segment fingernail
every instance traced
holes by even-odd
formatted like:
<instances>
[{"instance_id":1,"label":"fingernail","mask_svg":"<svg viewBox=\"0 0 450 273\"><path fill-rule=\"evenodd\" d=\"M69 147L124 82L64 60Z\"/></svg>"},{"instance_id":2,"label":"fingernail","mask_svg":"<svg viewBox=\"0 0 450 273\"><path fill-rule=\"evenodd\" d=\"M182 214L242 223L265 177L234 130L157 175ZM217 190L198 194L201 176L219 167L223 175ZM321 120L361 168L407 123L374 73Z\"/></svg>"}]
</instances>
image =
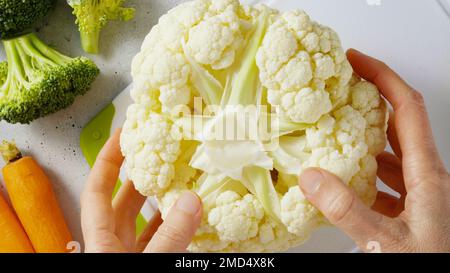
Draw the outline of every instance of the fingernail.
<instances>
[{"instance_id":1,"label":"fingernail","mask_svg":"<svg viewBox=\"0 0 450 273\"><path fill-rule=\"evenodd\" d=\"M176 203L176 208L185 212L189 214L195 215L200 209L200 201L199 199L194 193L190 192L185 192L181 196Z\"/></svg>"},{"instance_id":2,"label":"fingernail","mask_svg":"<svg viewBox=\"0 0 450 273\"><path fill-rule=\"evenodd\" d=\"M358 50L353 48L349 49L349 51L352 51L357 54L361 55L365 55L365 54Z\"/></svg>"},{"instance_id":3,"label":"fingernail","mask_svg":"<svg viewBox=\"0 0 450 273\"><path fill-rule=\"evenodd\" d=\"M315 193L319 190L321 183L324 179L324 177L321 172L315 169L308 169L303 172L300 176L300 186L303 191L307 194L311 195Z\"/></svg>"}]
</instances>

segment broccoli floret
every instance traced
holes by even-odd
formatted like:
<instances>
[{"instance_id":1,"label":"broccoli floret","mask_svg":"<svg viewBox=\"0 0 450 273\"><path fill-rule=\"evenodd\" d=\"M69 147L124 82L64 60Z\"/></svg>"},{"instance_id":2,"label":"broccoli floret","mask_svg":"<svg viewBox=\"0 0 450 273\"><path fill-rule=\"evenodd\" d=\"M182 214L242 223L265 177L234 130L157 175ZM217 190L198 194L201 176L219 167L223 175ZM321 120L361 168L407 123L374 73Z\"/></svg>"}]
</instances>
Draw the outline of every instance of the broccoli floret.
<instances>
[{"instance_id":1,"label":"broccoli floret","mask_svg":"<svg viewBox=\"0 0 450 273\"><path fill-rule=\"evenodd\" d=\"M0 87L0 120L4 120L10 123L29 123L34 120L67 107L73 103L76 96L84 94L99 73L97 66L90 60L84 57L70 58L47 46L33 33L13 39L3 41L7 57L7 75L4 79L5 62L0 67L0 83L4 77L3 83Z\"/></svg>"},{"instance_id":2,"label":"broccoli floret","mask_svg":"<svg viewBox=\"0 0 450 273\"><path fill-rule=\"evenodd\" d=\"M34 24L37 21L44 17L54 5L57 0L0 0L0 39L5 39L15 37L30 29Z\"/></svg>"},{"instance_id":3,"label":"broccoli floret","mask_svg":"<svg viewBox=\"0 0 450 273\"><path fill-rule=\"evenodd\" d=\"M94 54L98 53L99 47L99 37L101 29L111 20L117 20L130 21L134 16L135 10L132 8L126 8L122 7L125 0L67 0L68 4L73 8L73 14L77 17L76 22L79 26L80 36L82 47L86 52Z\"/></svg>"}]
</instances>

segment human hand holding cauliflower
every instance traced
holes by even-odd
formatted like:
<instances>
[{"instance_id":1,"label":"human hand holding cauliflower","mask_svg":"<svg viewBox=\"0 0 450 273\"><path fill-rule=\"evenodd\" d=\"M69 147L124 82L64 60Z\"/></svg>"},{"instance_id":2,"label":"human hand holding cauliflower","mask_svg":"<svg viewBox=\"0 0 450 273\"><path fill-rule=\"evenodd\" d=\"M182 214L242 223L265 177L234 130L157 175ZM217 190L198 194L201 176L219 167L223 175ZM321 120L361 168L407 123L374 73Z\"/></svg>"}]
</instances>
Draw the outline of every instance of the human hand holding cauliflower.
<instances>
[{"instance_id":1,"label":"human hand holding cauliflower","mask_svg":"<svg viewBox=\"0 0 450 273\"><path fill-rule=\"evenodd\" d=\"M202 212L201 202L195 194L187 192L180 197L171 209L163 224L160 214L156 213L150 221L143 233L136 237L136 219L146 199L136 191L131 181L127 181L123 184L113 200L112 195L124 159L121 154L119 144L120 130L117 130L104 146L100 152L89 176L81 198L81 220L86 252L109 253L120 252L124 253L147 252L184 252L200 223Z\"/></svg>"},{"instance_id":2,"label":"human hand holding cauliflower","mask_svg":"<svg viewBox=\"0 0 450 273\"><path fill-rule=\"evenodd\" d=\"M365 206L352 190L344 185L337 177L321 169L308 169L303 172L300 179L300 185L306 196L332 223L349 234L364 251L403 252L450 251L450 247L446 240L450 231L448 218L450 214L448 200L450 177L437 153L422 97L404 82L391 70L381 62L354 51L349 51L349 58L356 72L368 79L375 82L394 107L395 114L389 119L388 136L395 155L385 152L378 156L379 169L377 174L384 182L401 195L400 199L379 191L372 211ZM110 197L122 159L118 149L118 133L116 133L103 149L89 178L82 200L82 227L87 251L107 252L134 251L160 252L183 251L193 238L201 217L201 206L198 199L188 192L183 195L189 201L177 202L162 225L158 214L149 223L143 235L135 242L135 219L145 199L133 187L129 181L122 187L112 207ZM186 213L186 208L192 209L195 213ZM112 166L108 162L116 162L116 167ZM298 214L297 218L303 218L304 214Z\"/></svg>"},{"instance_id":3,"label":"human hand holding cauliflower","mask_svg":"<svg viewBox=\"0 0 450 273\"><path fill-rule=\"evenodd\" d=\"M170 222L170 209L184 192L194 191L202 198L203 214L199 228L193 237L188 250L206 252L246 252L281 251L302 243L316 227L329 221L347 231L361 244L363 236L361 230L368 226L375 235L383 233L361 220L382 218L369 213L362 204L371 205L377 196L375 183L377 168L375 157L384 150L387 124L387 108L376 87L354 75L335 32L310 20L304 12L294 11L282 13L263 7L244 7L234 0L198 0L180 5L161 18L158 25L151 30L133 64L134 87L131 94L135 103L130 106L121 137L122 152L126 158L127 171L137 190L143 195L157 197L163 218ZM340 218L333 218L333 209L346 204L352 209L348 223L355 219L362 223L358 233L341 224ZM225 121L237 121L232 137L215 134ZM306 187L311 167L321 168L322 178L311 187ZM352 58L360 75L376 81L364 72L370 71L372 63L363 68L361 59ZM298 175L303 172L302 184L306 199L297 184ZM399 85L394 81L388 81L379 86L384 91L390 84ZM173 231L177 231L187 223L180 221ZM256 110L249 114L245 111L250 105ZM337 195L322 194L326 188ZM346 199L330 199L335 196L341 197L341 192ZM448 180L447 172L440 177ZM265 131L262 125L266 125L271 130ZM207 106L214 111L203 111ZM326 203L331 200L342 203ZM203 102L195 101L199 96ZM443 226L436 225L441 232Z\"/></svg>"},{"instance_id":4,"label":"human hand holding cauliflower","mask_svg":"<svg viewBox=\"0 0 450 273\"><path fill-rule=\"evenodd\" d=\"M377 158L379 167L377 172L380 179L393 190L400 194L400 199L384 192L379 191L371 210L363 204L352 190L344 186L340 179L325 171L317 169L309 169L303 172L300 178L300 186L308 200L318 208L330 222L351 236L362 250L384 252L450 252L449 236L450 232L450 203L449 199L450 185L450 176L441 160L434 141L430 124L422 95L404 82L399 76L383 63L354 50L350 50L347 56L356 72L364 78L376 84L392 106L394 111L389 119L388 138L394 154L383 152Z\"/></svg>"}]
</instances>

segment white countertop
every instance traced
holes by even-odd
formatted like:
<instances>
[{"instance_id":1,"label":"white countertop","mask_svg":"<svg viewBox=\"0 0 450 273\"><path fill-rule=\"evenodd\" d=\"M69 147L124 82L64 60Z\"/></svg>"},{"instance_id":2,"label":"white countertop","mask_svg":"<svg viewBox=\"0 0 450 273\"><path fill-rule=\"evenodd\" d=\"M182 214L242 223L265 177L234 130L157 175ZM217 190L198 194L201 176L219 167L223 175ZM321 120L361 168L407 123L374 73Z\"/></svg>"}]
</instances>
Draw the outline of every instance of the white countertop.
<instances>
[{"instance_id":1,"label":"white countertop","mask_svg":"<svg viewBox=\"0 0 450 273\"><path fill-rule=\"evenodd\" d=\"M381 6L369 6L365 0L347 0L341 1L319 0L286 1L281 0L279 6L289 8L292 3L302 6L314 19L335 29L339 34L345 47L355 47L371 54L387 62L415 87L423 92L427 103L437 143L447 167L450 167L450 18L442 16L444 12L435 2L427 0L398 0L394 1L380 0ZM101 47L102 55L92 57L102 72L89 93L77 99L74 105L65 110L36 121L29 125L9 125L0 121L0 139L14 139L25 154L29 154L36 158L46 170L52 180L66 218L75 238L81 241L81 232L79 222L79 197L89 170L79 147L79 137L82 127L131 82L130 71L131 59L138 51L143 39L157 19L171 7L183 0L129 0L127 5L136 7L137 12L135 20L129 23L113 22L102 32ZM50 45L54 45L60 51L70 56L84 55L80 47L77 29L73 22L70 8L65 5L65 1L58 1L58 6L44 28L40 31L39 36ZM4 59L4 52L0 48L0 60Z\"/></svg>"}]
</instances>

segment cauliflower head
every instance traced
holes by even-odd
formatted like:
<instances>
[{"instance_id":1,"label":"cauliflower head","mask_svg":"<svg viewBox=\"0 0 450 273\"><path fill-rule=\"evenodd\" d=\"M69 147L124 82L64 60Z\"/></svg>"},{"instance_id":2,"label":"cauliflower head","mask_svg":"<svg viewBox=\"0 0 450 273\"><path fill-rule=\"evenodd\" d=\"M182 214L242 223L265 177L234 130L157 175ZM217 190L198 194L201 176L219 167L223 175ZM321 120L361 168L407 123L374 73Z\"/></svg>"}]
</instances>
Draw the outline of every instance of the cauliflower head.
<instances>
[{"instance_id":1,"label":"cauliflower head","mask_svg":"<svg viewBox=\"0 0 450 273\"><path fill-rule=\"evenodd\" d=\"M134 103L129 107L121 138L121 147L126 160L126 169L137 190L145 196L156 196L163 218L181 193L187 190L195 191L202 199L204 207L203 220L188 250L196 252L269 252L282 251L303 243L316 228L327 223L321 213L305 199L297 184L298 177L304 168L320 167L333 173L354 189L366 204L372 204L376 194L376 157L386 146L387 106L374 85L355 76L334 30L313 21L305 12L299 10L280 12L262 5L244 6L237 0L195 0L179 5L160 18L158 24L152 28L132 64L133 87L131 94Z\"/></svg>"}]
</instances>

